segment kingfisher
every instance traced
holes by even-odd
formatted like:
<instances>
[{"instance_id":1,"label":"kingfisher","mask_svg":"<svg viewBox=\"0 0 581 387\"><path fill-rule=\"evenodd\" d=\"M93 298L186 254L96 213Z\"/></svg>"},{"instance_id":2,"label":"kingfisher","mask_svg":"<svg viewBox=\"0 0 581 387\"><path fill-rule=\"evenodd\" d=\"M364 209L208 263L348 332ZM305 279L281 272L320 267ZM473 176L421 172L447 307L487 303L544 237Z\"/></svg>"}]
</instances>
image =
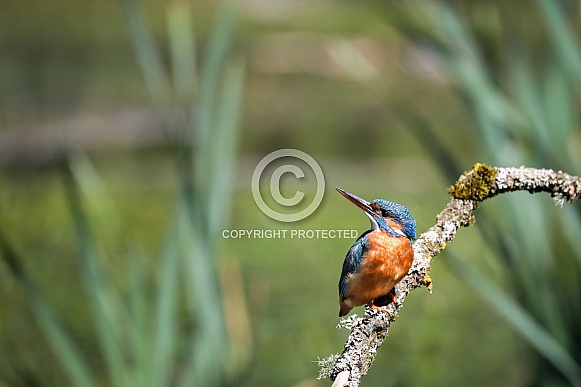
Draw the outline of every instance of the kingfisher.
<instances>
[{"instance_id":1,"label":"kingfisher","mask_svg":"<svg viewBox=\"0 0 581 387\"><path fill-rule=\"evenodd\" d=\"M361 209L369 217L372 228L361 235L347 253L343 265L339 285L339 302L340 306L339 317L344 316L354 307L366 304L373 308L385 311L387 310L374 304L388 296L387 302L391 301L397 304L394 292L394 287L408 272L412 264L414 254L412 243L416 238L416 222L406 207L400 204L381 199L376 199L369 202L340 188L335 188L339 193Z\"/></svg>"}]
</instances>

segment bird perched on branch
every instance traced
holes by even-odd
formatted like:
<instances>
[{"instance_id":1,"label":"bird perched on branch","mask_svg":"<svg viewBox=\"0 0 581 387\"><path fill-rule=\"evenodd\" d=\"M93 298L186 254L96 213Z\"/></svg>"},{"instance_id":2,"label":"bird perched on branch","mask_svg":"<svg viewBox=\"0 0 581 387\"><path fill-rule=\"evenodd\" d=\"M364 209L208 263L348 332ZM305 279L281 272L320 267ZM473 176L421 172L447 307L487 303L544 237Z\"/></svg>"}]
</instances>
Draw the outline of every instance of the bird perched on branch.
<instances>
[{"instance_id":1,"label":"bird perched on branch","mask_svg":"<svg viewBox=\"0 0 581 387\"><path fill-rule=\"evenodd\" d=\"M344 261L339 284L340 316L344 316L354 307L367 304L371 307L385 311L385 309L375 305L374 301L385 296L395 303L394 287L408 272L412 263L414 254L412 243L416 238L416 222L407 209L402 205L382 199L376 199L370 202L360 198L340 188L335 188L341 194L364 211L371 221L371 229L362 234L348 252Z\"/></svg>"}]
</instances>

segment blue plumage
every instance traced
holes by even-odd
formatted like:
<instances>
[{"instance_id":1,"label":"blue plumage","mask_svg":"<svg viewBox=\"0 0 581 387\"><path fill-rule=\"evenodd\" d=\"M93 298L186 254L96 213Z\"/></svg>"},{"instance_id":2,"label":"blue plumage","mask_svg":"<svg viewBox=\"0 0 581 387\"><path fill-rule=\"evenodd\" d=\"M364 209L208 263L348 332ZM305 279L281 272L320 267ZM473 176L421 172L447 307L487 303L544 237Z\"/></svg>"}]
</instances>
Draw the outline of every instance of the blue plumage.
<instances>
[{"instance_id":1,"label":"blue plumage","mask_svg":"<svg viewBox=\"0 0 581 387\"><path fill-rule=\"evenodd\" d=\"M369 241L367 235L371 230L369 230L360 236L348 252L345 258L343 265L339 283L339 292L341 298L346 298L348 289L347 277L351 274L354 273L360 264L363 255L369 248Z\"/></svg>"},{"instance_id":2,"label":"blue plumage","mask_svg":"<svg viewBox=\"0 0 581 387\"><path fill-rule=\"evenodd\" d=\"M382 199L376 199L370 202L371 207L377 206L380 209L382 218L387 218L391 219L402 226L402 230L406 236L412 241L416 239L416 223L413 217L406 207L400 204ZM388 226L389 230L383 229L393 235L393 230Z\"/></svg>"}]
</instances>

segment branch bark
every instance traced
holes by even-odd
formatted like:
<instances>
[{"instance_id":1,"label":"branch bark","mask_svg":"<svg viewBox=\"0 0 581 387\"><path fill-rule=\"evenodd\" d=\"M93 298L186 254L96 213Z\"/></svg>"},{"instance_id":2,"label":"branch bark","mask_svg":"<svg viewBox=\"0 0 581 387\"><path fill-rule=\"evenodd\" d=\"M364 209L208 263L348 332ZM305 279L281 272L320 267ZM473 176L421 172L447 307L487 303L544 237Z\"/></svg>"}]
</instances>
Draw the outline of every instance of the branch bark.
<instances>
[{"instance_id":1,"label":"branch bark","mask_svg":"<svg viewBox=\"0 0 581 387\"><path fill-rule=\"evenodd\" d=\"M364 317L351 316L340 323L352 329L340 356L333 358L334 364L328 375L334 381L333 387L350 387L359 386L361 377L366 374L374 359L377 351L386 338L391 324L397 317L398 310L402 307L406 297L413 289L426 286L431 292L431 280L429 275L431 259L438 255L455 236L457 231L461 226L466 227L474 222L473 212L480 202L503 193L526 190L531 193L548 192L560 206L566 201L571 202L581 197L581 178L564 173L547 169L490 167L482 164L476 164L473 169L463 174L449 190L452 198L437 218L436 224L420 236L413 245L415 254L413 264L407 275L396 287L397 308L393 303L386 307L387 313L366 307Z\"/></svg>"}]
</instances>

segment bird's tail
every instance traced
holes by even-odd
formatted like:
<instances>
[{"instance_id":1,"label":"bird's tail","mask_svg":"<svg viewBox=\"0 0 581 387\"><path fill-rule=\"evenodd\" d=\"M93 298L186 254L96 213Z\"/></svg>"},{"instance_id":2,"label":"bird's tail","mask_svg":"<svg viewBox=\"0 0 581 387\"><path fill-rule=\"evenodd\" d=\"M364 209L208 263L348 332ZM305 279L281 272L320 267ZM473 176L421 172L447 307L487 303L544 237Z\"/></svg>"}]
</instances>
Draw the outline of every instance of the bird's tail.
<instances>
[{"instance_id":1,"label":"bird's tail","mask_svg":"<svg viewBox=\"0 0 581 387\"><path fill-rule=\"evenodd\" d=\"M352 307L343 302L340 303L340 307L339 318L348 314L352 308Z\"/></svg>"}]
</instances>

